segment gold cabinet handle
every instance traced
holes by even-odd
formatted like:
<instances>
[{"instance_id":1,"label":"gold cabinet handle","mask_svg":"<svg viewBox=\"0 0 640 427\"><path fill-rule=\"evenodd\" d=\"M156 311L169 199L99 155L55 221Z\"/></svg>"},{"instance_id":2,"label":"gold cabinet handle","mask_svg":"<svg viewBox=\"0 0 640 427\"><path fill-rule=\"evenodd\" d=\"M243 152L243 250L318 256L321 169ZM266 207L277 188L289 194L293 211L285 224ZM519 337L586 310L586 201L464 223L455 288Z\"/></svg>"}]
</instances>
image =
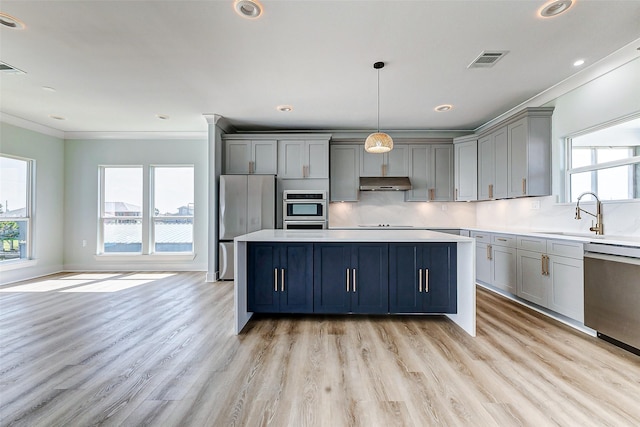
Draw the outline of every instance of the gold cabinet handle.
<instances>
[{"instance_id":1,"label":"gold cabinet handle","mask_svg":"<svg viewBox=\"0 0 640 427\"><path fill-rule=\"evenodd\" d=\"M487 245L486 251L487 249L487 253L486 255L488 260L490 260L492 259L491 250L492 252L492 247L491 245Z\"/></svg>"},{"instance_id":2,"label":"gold cabinet handle","mask_svg":"<svg viewBox=\"0 0 640 427\"><path fill-rule=\"evenodd\" d=\"M541 255L541 273L542 275L546 275L545 272L545 255Z\"/></svg>"},{"instance_id":3,"label":"gold cabinet handle","mask_svg":"<svg viewBox=\"0 0 640 427\"><path fill-rule=\"evenodd\" d=\"M426 293L429 292L429 270L425 268L424 271L424 277L425 275L424 284L424 288Z\"/></svg>"},{"instance_id":4,"label":"gold cabinet handle","mask_svg":"<svg viewBox=\"0 0 640 427\"><path fill-rule=\"evenodd\" d=\"M433 201L435 198L435 189L431 188L433 189L429 189L429 200Z\"/></svg>"},{"instance_id":5,"label":"gold cabinet handle","mask_svg":"<svg viewBox=\"0 0 640 427\"><path fill-rule=\"evenodd\" d=\"M419 292L422 293L422 269L419 269L419 281L418 279L419 285Z\"/></svg>"},{"instance_id":6,"label":"gold cabinet handle","mask_svg":"<svg viewBox=\"0 0 640 427\"><path fill-rule=\"evenodd\" d=\"M253 161L249 161L249 174L253 174L253 163L254 163Z\"/></svg>"},{"instance_id":7,"label":"gold cabinet handle","mask_svg":"<svg viewBox=\"0 0 640 427\"><path fill-rule=\"evenodd\" d=\"M386 164L382 164L381 167L382 176L385 177L387 172L387 166Z\"/></svg>"},{"instance_id":8,"label":"gold cabinet handle","mask_svg":"<svg viewBox=\"0 0 640 427\"><path fill-rule=\"evenodd\" d=\"M352 270L353 274L353 279L352 286L354 294L356 291L356 270L355 268Z\"/></svg>"},{"instance_id":9,"label":"gold cabinet handle","mask_svg":"<svg viewBox=\"0 0 640 427\"><path fill-rule=\"evenodd\" d=\"M524 195L528 194L526 192L526 178L523 178L522 181L522 194Z\"/></svg>"},{"instance_id":10,"label":"gold cabinet handle","mask_svg":"<svg viewBox=\"0 0 640 427\"><path fill-rule=\"evenodd\" d=\"M498 238L496 240L505 242L508 240L503 238Z\"/></svg>"},{"instance_id":11,"label":"gold cabinet handle","mask_svg":"<svg viewBox=\"0 0 640 427\"><path fill-rule=\"evenodd\" d=\"M347 268L346 271L346 292L349 292L350 288L350 269Z\"/></svg>"},{"instance_id":12,"label":"gold cabinet handle","mask_svg":"<svg viewBox=\"0 0 640 427\"><path fill-rule=\"evenodd\" d=\"M285 270L283 267L281 270L281 291L284 292L285 288Z\"/></svg>"},{"instance_id":13,"label":"gold cabinet handle","mask_svg":"<svg viewBox=\"0 0 640 427\"><path fill-rule=\"evenodd\" d=\"M489 198L492 199L493 199L494 195L493 197L493 184L489 184Z\"/></svg>"},{"instance_id":14,"label":"gold cabinet handle","mask_svg":"<svg viewBox=\"0 0 640 427\"><path fill-rule=\"evenodd\" d=\"M454 200L458 200L458 190L459 189L455 188L454 195Z\"/></svg>"},{"instance_id":15,"label":"gold cabinet handle","mask_svg":"<svg viewBox=\"0 0 640 427\"><path fill-rule=\"evenodd\" d=\"M550 260L549 256L545 255L545 271L547 276L551 275L550 274L549 269L549 260Z\"/></svg>"},{"instance_id":16,"label":"gold cabinet handle","mask_svg":"<svg viewBox=\"0 0 640 427\"><path fill-rule=\"evenodd\" d=\"M278 290L278 270L276 267L274 270L274 291L277 292Z\"/></svg>"}]
</instances>

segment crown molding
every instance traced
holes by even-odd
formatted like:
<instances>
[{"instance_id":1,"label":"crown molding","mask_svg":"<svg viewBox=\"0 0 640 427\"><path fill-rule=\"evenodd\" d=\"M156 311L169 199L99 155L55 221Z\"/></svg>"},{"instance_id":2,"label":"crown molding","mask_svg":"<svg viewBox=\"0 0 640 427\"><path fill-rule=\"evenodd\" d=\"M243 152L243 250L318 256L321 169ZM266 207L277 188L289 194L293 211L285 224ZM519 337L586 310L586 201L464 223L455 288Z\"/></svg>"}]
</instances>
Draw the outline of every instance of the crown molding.
<instances>
[{"instance_id":1,"label":"crown molding","mask_svg":"<svg viewBox=\"0 0 640 427\"><path fill-rule=\"evenodd\" d=\"M0 112L0 121L18 127L61 139L65 139L65 132L18 117L11 115L6 113Z\"/></svg>"},{"instance_id":2,"label":"crown molding","mask_svg":"<svg viewBox=\"0 0 640 427\"><path fill-rule=\"evenodd\" d=\"M168 132L154 131L128 132L65 132L64 137L68 140L207 140L207 131L193 131L189 132L183 131Z\"/></svg>"}]
</instances>

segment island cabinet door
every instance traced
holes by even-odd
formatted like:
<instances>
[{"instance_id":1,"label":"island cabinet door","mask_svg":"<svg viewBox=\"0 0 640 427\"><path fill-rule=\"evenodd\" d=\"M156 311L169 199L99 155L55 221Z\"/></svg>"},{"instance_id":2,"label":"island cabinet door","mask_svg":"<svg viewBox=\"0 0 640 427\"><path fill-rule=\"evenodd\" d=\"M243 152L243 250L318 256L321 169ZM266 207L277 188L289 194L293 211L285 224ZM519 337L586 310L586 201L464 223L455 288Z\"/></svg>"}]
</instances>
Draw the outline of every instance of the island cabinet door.
<instances>
[{"instance_id":1,"label":"island cabinet door","mask_svg":"<svg viewBox=\"0 0 640 427\"><path fill-rule=\"evenodd\" d=\"M305 244L295 244L284 244L280 246L280 270L279 299L280 304L279 311L290 313L311 313L313 310L313 245L309 243Z\"/></svg>"},{"instance_id":2,"label":"island cabinet door","mask_svg":"<svg viewBox=\"0 0 640 427\"><path fill-rule=\"evenodd\" d=\"M352 246L351 263L351 312L355 313L378 314L389 312L388 289L388 265L389 261L388 248L389 244L355 244Z\"/></svg>"},{"instance_id":3,"label":"island cabinet door","mask_svg":"<svg viewBox=\"0 0 640 427\"><path fill-rule=\"evenodd\" d=\"M280 284L279 280L280 272L279 268L280 264L280 254L278 244L250 243L248 247L247 290L247 300L248 310L252 312L274 313L279 311L279 300L280 296L279 292Z\"/></svg>"},{"instance_id":4,"label":"island cabinet door","mask_svg":"<svg viewBox=\"0 0 640 427\"><path fill-rule=\"evenodd\" d=\"M457 275L456 244L435 243L421 245L422 251L423 279L423 312L428 313L457 313Z\"/></svg>"},{"instance_id":5,"label":"island cabinet door","mask_svg":"<svg viewBox=\"0 0 640 427\"><path fill-rule=\"evenodd\" d=\"M418 313L422 311L422 284L418 281L423 278L420 270L423 266L418 264L422 257L422 252L420 247L415 244L400 244L389 244L389 308L391 313Z\"/></svg>"},{"instance_id":6,"label":"island cabinet door","mask_svg":"<svg viewBox=\"0 0 640 427\"><path fill-rule=\"evenodd\" d=\"M351 283L352 279L351 264L351 259L352 247L344 244L330 244L315 244L313 254L314 258L313 273L313 289L314 295L313 302L314 306L313 311L319 313L346 313L350 312L351 307Z\"/></svg>"}]
</instances>

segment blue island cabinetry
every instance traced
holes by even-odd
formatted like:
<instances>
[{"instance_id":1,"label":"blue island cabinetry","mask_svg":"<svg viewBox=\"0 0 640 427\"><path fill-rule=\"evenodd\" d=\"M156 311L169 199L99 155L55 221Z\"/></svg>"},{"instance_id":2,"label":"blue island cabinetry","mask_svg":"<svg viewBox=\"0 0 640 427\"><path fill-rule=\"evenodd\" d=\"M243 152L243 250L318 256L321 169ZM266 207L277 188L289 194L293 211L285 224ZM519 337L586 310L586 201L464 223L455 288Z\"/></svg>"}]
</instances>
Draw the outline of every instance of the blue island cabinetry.
<instances>
[{"instance_id":1,"label":"blue island cabinetry","mask_svg":"<svg viewBox=\"0 0 640 427\"><path fill-rule=\"evenodd\" d=\"M254 312L269 313L311 313L313 309L313 244L305 243L253 243L249 246L248 257L248 284L247 303L248 309Z\"/></svg>"},{"instance_id":2,"label":"blue island cabinetry","mask_svg":"<svg viewBox=\"0 0 640 427\"><path fill-rule=\"evenodd\" d=\"M247 309L252 312L269 313L325 313L344 314L349 313L370 314L403 313L457 313L456 252L456 243L301 243L249 242L247 250Z\"/></svg>"}]
</instances>

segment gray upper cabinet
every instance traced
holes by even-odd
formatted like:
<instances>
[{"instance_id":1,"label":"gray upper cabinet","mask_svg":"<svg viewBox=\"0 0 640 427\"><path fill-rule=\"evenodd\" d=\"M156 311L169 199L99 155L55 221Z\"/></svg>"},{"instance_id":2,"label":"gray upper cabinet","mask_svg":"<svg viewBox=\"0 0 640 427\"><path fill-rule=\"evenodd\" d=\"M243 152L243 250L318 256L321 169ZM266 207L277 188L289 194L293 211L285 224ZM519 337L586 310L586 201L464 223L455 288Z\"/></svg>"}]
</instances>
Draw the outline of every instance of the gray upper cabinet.
<instances>
[{"instance_id":1,"label":"gray upper cabinet","mask_svg":"<svg viewBox=\"0 0 640 427\"><path fill-rule=\"evenodd\" d=\"M508 125L508 197L537 196L551 195L551 111L547 109L536 109L531 111L524 117Z\"/></svg>"},{"instance_id":2,"label":"gray upper cabinet","mask_svg":"<svg viewBox=\"0 0 640 427\"><path fill-rule=\"evenodd\" d=\"M504 126L478 139L478 200L484 200L507 198L507 149L508 145L507 140L507 127Z\"/></svg>"},{"instance_id":3,"label":"gray upper cabinet","mask_svg":"<svg viewBox=\"0 0 640 427\"><path fill-rule=\"evenodd\" d=\"M530 196L542 196L551 194L551 119L553 108L547 107L528 108L507 120L504 124L480 136L478 140L478 200L484 200Z\"/></svg>"},{"instance_id":4,"label":"gray upper cabinet","mask_svg":"<svg viewBox=\"0 0 640 427\"><path fill-rule=\"evenodd\" d=\"M277 140L264 140L260 139L256 140L244 139L226 139L224 146L224 174L277 174Z\"/></svg>"},{"instance_id":5,"label":"gray upper cabinet","mask_svg":"<svg viewBox=\"0 0 640 427\"><path fill-rule=\"evenodd\" d=\"M361 145L360 154L360 176L365 177L380 177L384 176L395 177L405 177L409 175L409 146L405 144L394 144L394 148L390 152L382 154L375 154L369 153L364 150L364 145Z\"/></svg>"},{"instance_id":6,"label":"gray upper cabinet","mask_svg":"<svg viewBox=\"0 0 640 427\"><path fill-rule=\"evenodd\" d=\"M448 201L453 200L453 145L449 144L418 144L416 145L409 145L409 176L411 181L412 189L405 193L405 201Z\"/></svg>"},{"instance_id":7,"label":"gray upper cabinet","mask_svg":"<svg viewBox=\"0 0 640 427\"><path fill-rule=\"evenodd\" d=\"M346 145L331 145L330 150L330 177L330 201L358 201L359 187L360 153L362 149L362 144L350 144Z\"/></svg>"},{"instance_id":8,"label":"gray upper cabinet","mask_svg":"<svg viewBox=\"0 0 640 427\"><path fill-rule=\"evenodd\" d=\"M327 179L329 176L329 143L328 139L316 140L278 140L278 177L285 179L293 179L316 178Z\"/></svg>"},{"instance_id":9,"label":"gray upper cabinet","mask_svg":"<svg viewBox=\"0 0 640 427\"><path fill-rule=\"evenodd\" d=\"M473 201L478 200L478 142L476 134L472 136L454 139L454 200L459 201Z\"/></svg>"}]
</instances>

